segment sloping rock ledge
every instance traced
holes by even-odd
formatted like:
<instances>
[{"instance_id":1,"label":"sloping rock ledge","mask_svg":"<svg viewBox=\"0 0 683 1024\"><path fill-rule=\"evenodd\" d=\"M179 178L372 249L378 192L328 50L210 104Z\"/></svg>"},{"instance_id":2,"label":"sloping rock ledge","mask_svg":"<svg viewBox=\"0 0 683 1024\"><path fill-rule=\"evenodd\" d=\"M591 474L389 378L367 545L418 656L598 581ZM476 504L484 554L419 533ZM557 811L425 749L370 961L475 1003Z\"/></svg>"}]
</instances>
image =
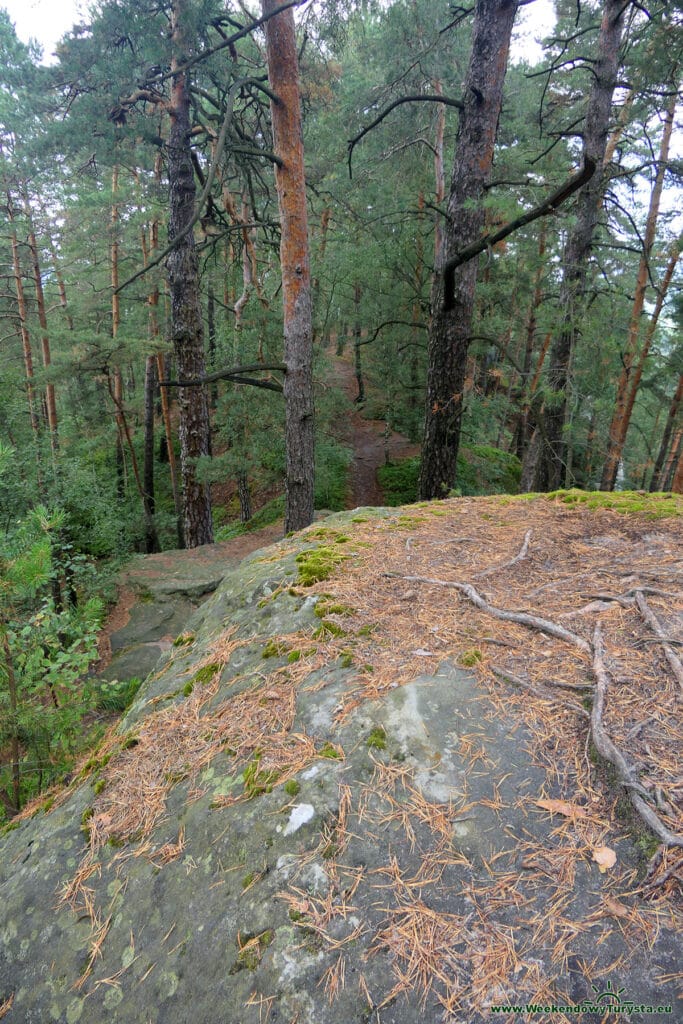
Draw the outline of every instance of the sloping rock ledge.
<instances>
[{"instance_id":1,"label":"sloping rock ledge","mask_svg":"<svg viewBox=\"0 0 683 1024\"><path fill-rule=\"evenodd\" d=\"M0 1003L10 1024L137 1022L141 1024L354 1024L489 1020L498 1003L588 1005L600 990L627 986L629 999L654 1006L676 1002L673 981L680 957L673 928L666 918L655 927L646 911L631 905L623 921L614 906L621 870L627 878L638 857L624 832L608 838L618 855L616 872L602 874L584 851L559 868L566 836L533 802L539 793L556 798L530 753L532 738L519 716L501 716L473 674L446 658L432 671L383 690L378 699L353 699L364 671L350 656L318 657L344 610L315 615L332 598L297 583L300 551L335 548L335 528L351 535L336 547L351 559L363 556L353 537L353 520L398 523L402 510L356 510L247 557L189 621L177 645L165 653L116 732L84 769L84 778L70 792L0 840ZM657 1019L635 1011L629 1020ZM602 1019L588 1011L580 1020Z\"/></svg>"}]
</instances>

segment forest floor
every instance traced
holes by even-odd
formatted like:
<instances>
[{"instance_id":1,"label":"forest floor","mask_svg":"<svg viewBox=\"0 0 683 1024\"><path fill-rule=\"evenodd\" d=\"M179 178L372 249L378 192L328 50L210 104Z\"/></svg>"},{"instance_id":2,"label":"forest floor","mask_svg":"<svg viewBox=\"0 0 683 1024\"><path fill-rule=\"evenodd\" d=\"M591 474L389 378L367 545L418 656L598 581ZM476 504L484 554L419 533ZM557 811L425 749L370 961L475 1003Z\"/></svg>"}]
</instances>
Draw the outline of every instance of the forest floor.
<instances>
[{"instance_id":1,"label":"forest floor","mask_svg":"<svg viewBox=\"0 0 683 1024\"><path fill-rule=\"evenodd\" d=\"M457 629L460 659L505 692L506 708L533 717L541 751L562 772L573 758L577 775L594 779L588 749L580 738L588 721L593 679L586 671L585 652L595 651L595 640L576 641L594 621L606 630L607 664L616 684L610 695L609 726L618 748L626 753L638 790L655 808L666 829L679 830L683 800L680 706L683 699L683 669L680 664L683 622L683 501L674 495L625 510L539 501L500 497L458 500L458 530L441 529L438 508L426 539L421 528L419 544L428 560L423 565L409 535L395 537L402 551L395 552L408 588L399 603L377 601L378 593L366 593L365 614L391 616L392 652L405 647L401 633L411 637L407 665L415 673L440 655L444 632L452 635L448 581L442 582L442 567L455 558L458 579L484 596L484 604L536 617L536 624L491 624L482 641L474 642L481 612L459 613ZM102 633L99 671L111 678L145 677L184 628L197 606L244 556L283 537L281 521L231 540L197 549L134 557L121 575L119 599ZM365 420L356 405L344 425L344 438L354 451L348 507L382 505L383 497L376 475L381 464L416 454L418 448L402 435L386 432L384 421ZM680 885L683 859L671 849L651 865L651 885ZM354 400L354 368L348 359L336 359L332 379ZM573 635L553 640L538 622L551 620ZM419 505L407 510L402 522L406 529L423 522ZM574 823L577 808L555 801L554 812ZM350 573L343 578L356 597L365 590L363 580ZM643 852L651 857L658 845L641 832ZM586 783L579 802L589 806L594 795ZM386 544L374 554L386 566ZM567 657L567 644L577 647L578 657ZM668 650L656 633L671 639ZM426 630L419 643L414 630Z\"/></svg>"}]
</instances>

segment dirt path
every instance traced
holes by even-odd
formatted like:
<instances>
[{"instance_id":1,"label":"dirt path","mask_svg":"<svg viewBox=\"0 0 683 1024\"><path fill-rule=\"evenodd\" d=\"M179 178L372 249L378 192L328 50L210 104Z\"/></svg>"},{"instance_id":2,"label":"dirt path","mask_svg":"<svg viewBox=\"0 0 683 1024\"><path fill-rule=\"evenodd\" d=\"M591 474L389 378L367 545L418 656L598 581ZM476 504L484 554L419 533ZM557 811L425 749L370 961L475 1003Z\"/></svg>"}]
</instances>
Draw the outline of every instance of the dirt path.
<instances>
[{"instance_id":1,"label":"dirt path","mask_svg":"<svg viewBox=\"0 0 683 1024\"><path fill-rule=\"evenodd\" d=\"M122 679L138 665L143 673L165 647L169 646L184 617L215 588L226 572L253 551L282 538L284 524L280 521L231 540L188 550L172 550L150 555L136 555L121 573L117 603L108 616L98 642L100 658L95 670L98 674L108 670L117 651L127 651L126 662L119 660L112 668ZM349 473L348 508L382 505L385 498L377 479L377 471L388 459L394 461L418 454L420 448L401 434L387 431L385 421L364 419L357 405L353 404L343 431L343 439L354 451ZM336 358L333 363L332 383L344 391L352 403L357 391L353 364L349 358ZM176 604L175 614L156 624L155 613L148 604L150 598L157 603Z\"/></svg>"},{"instance_id":2,"label":"dirt path","mask_svg":"<svg viewBox=\"0 0 683 1024\"><path fill-rule=\"evenodd\" d=\"M377 479L377 470L388 461L397 461L419 454L420 447L401 434L387 431L385 422L381 420L370 420L363 417L358 407L355 403L348 419L344 440L353 450L354 456L350 471L350 507L383 505L384 495ZM357 392L354 368L350 358L335 358L333 365L331 382L345 392L350 401L354 402Z\"/></svg>"}]
</instances>

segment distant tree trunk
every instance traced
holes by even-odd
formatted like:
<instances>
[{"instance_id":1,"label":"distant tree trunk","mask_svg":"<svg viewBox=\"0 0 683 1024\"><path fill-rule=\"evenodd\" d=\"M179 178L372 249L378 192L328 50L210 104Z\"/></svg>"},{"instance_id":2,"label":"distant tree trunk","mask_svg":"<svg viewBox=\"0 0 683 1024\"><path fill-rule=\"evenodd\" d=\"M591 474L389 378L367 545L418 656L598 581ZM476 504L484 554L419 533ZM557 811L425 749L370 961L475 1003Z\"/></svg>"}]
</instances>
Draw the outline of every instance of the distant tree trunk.
<instances>
[{"instance_id":1,"label":"distant tree trunk","mask_svg":"<svg viewBox=\"0 0 683 1024\"><path fill-rule=\"evenodd\" d=\"M111 304L111 338L116 344L120 323L120 297L118 293L119 279L119 244L118 240L119 222L119 214L117 201L119 168L115 163L112 173L112 201L110 217L110 275L112 291ZM125 492L124 481L124 437L123 414L123 381L120 366L116 365L113 370L114 378L114 412L117 429L116 448L117 488L119 499L123 500Z\"/></svg>"},{"instance_id":2,"label":"distant tree trunk","mask_svg":"<svg viewBox=\"0 0 683 1024\"><path fill-rule=\"evenodd\" d=\"M683 427L679 427L675 434L666 462L662 475L662 490L666 491L672 489L677 470L680 465L681 457L683 453Z\"/></svg>"},{"instance_id":3,"label":"distant tree trunk","mask_svg":"<svg viewBox=\"0 0 683 1024\"><path fill-rule=\"evenodd\" d=\"M169 203L169 243L182 236L168 257L167 264L171 298L171 326L178 376L182 379L196 379L205 375L202 314L200 302L198 265L193 232L182 233L194 216L196 191L190 144L189 90L185 73L178 71L189 51L183 22L186 15L185 0L174 0L172 14L173 73L170 109L171 124L168 148ZM210 421L206 387L179 388L179 435L180 439L184 540L187 549L214 542L209 484L198 481L196 466L197 459L209 454Z\"/></svg>"},{"instance_id":4,"label":"distant tree trunk","mask_svg":"<svg viewBox=\"0 0 683 1024\"><path fill-rule=\"evenodd\" d=\"M478 262L473 259L456 270L453 309L443 310L443 264L480 235L484 224L483 194L490 177L498 121L501 109L511 32L519 0L477 0L475 6L472 47L463 90L464 108L461 112L442 248L437 262L432 293L432 320L429 333L429 359L425 427L419 490L421 499L444 497L455 483L468 350L470 342Z\"/></svg>"},{"instance_id":5,"label":"distant tree trunk","mask_svg":"<svg viewBox=\"0 0 683 1024\"><path fill-rule=\"evenodd\" d=\"M10 235L14 278L25 372L28 409L30 422L36 448L36 456L39 486L42 491L40 444L40 423L36 408L33 359L31 341L28 325L27 311L17 236L14 224L11 198L8 195L8 204L7 208L11 229Z\"/></svg>"},{"instance_id":6,"label":"distant tree trunk","mask_svg":"<svg viewBox=\"0 0 683 1024\"><path fill-rule=\"evenodd\" d=\"M677 422L679 411L683 402L683 373L679 377L677 389L670 406L658 454L656 458L650 485L650 491L653 492L662 489L665 475L663 471L667 458L671 438Z\"/></svg>"},{"instance_id":7,"label":"distant tree trunk","mask_svg":"<svg viewBox=\"0 0 683 1024\"><path fill-rule=\"evenodd\" d=\"M538 311L541 305L543 296L543 282L545 271L544 260L546 248L547 230L547 220L542 220L539 232L538 247L538 254L539 264L534 279L534 285L532 297L527 316L524 354L522 368L522 391L523 399L515 430L514 447L515 453L519 459L523 459L528 444L529 426L530 375L537 327L537 321Z\"/></svg>"},{"instance_id":8,"label":"distant tree trunk","mask_svg":"<svg viewBox=\"0 0 683 1024\"><path fill-rule=\"evenodd\" d=\"M216 370L216 332L215 309L215 296L213 282L210 282L208 288L207 311L208 343L209 364L212 370ZM218 401L218 389L217 382L214 382L210 391L210 403L212 408L215 409Z\"/></svg>"},{"instance_id":9,"label":"distant tree trunk","mask_svg":"<svg viewBox=\"0 0 683 1024\"><path fill-rule=\"evenodd\" d=\"M672 132L677 97L675 92L669 103L665 118L656 175L651 194L636 285L635 294L626 343L622 356L622 369L618 381L613 415L608 434L608 447L599 489L612 492L615 486L619 464L622 456L636 394L642 374L643 357L632 379L633 365L637 350L645 298L649 283L650 259L653 249ZM665 275L666 287L670 280L678 256L677 252L670 273ZM646 357L650 347L647 338L643 349ZM661 302L665 298L660 289Z\"/></svg>"},{"instance_id":10,"label":"distant tree trunk","mask_svg":"<svg viewBox=\"0 0 683 1024\"><path fill-rule=\"evenodd\" d=\"M28 229L27 239L36 297L36 302L41 333L41 345L43 365L47 371L51 365L51 351L46 310L38 248L33 223L32 212L27 191L23 192L24 211L27 219ZM56 473L58 466L57 462L59 446L58 426L55 389L54 384L49 380L45 387L45 406L54 467Z\"/></svg>"},{"instance_id":11,"label":"distant tree trunk","mask_svg":"<svg viewBox=\"0 0 683 1024\"><path fill-rule=\"evenodd\" d=\"M69 330L74 331L74 326L73 318L70 313L67 298L66 288L63 275L61 269L58 255L52 235L50 234L48 238L48 244L52 260L53 269L57 283L60 299L60 305L64 313ZM40 211L43 216L47 216L45 201L38 199Z\"/></svg>"},{"instance_id":12,"label":"distant tree trunk","mask_svg":"<svg viewBox=\"0 0 683 1024\"><path fill-rule=\"evenodd\" d=\"M673 475L673 479L671 485L671 492L679 494L683 493L683 444L679 443L675 469Z\"/></svg>"},{"instance_id":13,"label":"distant tree trunk","mask_svg":"<svg viewBox=\"0 0 683 1024\"><path fill-rule=\"evenodd\" d=\"M270 85L277 97L271 104L275 152L281 163L274 169L281 223L281 265L284 315L284 360L286 367L284 386L285 411L286 491L285 533L301 529L313 522L314 504L314 406L312 372L312 320L310 264L307 230L307 215L297 54L293 12L290 8L271 18L265 25L266 45ZM278 8L280 0L261 0L263 14L269 14Z\"/></svg>"},{"instance_id":14,"label":"distant tree trunk","mask_svg":"<svg viewBox=\"0 0 683 1024\"><path fill-rule=\"evenodd\" d=\"M246 471L239 471L237 475L238 495L240 506L240 522L245 523L250 521L252 517L251 499L248 476Z\"/></svg>"},{"instance_id":15,"label":"distant tree trunk","mask_svg":"<svg viewBox=\"0 0 683 1024\"><path fill-rule=\"evenodd\" d=\"M360 284L356 282L354 288L354 313L355 319L353 331L354 343L354 367L357 386L357 395L355 399L356 404L364 402L366 397L365 392L362 365L361 340L362 330L362 326L360 318L360 303L362 296L362 290Z\"/></svg>"},{"instance_id":16,"label":"distant tree trunk","mask_svg":"<svg viewBox=\"0 0 683 1024\"><path fill-rule=\"evenodd\" d=\"M565 431L569 398L571 360L579 330L588 270L588 262L604 194L604 164L612 106L612 99L617 80L621 38L625 12L629 5L620 0L605 0L596 59L591 65L592 81L583 133L583 156L595 161L597 170L579 191L575 223L569 232L563 258L563 277L560 289L559 305L562 318L551 347L547 397L542 411L543 423L537 427L538 432L532 489L542 491L553 490L562 486L565 477L567 442Z\"/></svg>"}]
</instances>

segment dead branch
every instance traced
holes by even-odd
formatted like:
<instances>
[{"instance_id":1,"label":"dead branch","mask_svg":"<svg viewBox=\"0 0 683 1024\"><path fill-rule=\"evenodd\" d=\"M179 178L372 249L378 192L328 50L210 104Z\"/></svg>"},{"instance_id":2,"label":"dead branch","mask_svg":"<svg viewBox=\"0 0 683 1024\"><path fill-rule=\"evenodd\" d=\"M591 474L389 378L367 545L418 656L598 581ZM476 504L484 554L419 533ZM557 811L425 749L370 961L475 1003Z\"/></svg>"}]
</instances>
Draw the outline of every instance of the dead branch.
<instances>
[{"instance_id":1,"label":"dead branch","mask_svg":"<svg viewBox=\"0 0 683 1024\"><path fill-rule=\"evenodd\" d=\"M591 653L591 647L589 643L578 635L548 620L522 612L514 612L498 608L488 603L478 592L474 587L469 584L441 580L420 576L407 576L390 573L385 573L386 577L396 577L409 582L421 583L455 589L464 594L474 605L493 617L503 621L509 621L540 631L574 645L586 653Z\"/></svg>"},{"instance_id":2,"label":"dead branch","mask_svg":"<svg viewBox=\"0 0 683 1024\"><path fill-rule=\"evenodd\" d=\"M604 660L604 646L600 624L596 623L593 637L593 670L596 681L595 693L591 718L591 737L598 754L616 769L620 784L626 788L632 803L641 818L660 840L670 846L683 847L683 836L677 835L669 830L646 800L647 792L637 780L635 770L608 736L603 723L603 717L607 690L609 685L609 677Z\"/></svg>"},{"instance_id":3,"label":"dead branch","mask_svg":"<svg viewBox=\"0 0 683 1024\"><path fill-rule=\"evenodd\" d=\"M643 619L656 635L657 639L662 643L665 656L678 683L682 697L683 695L683 665L670 643L656 616L649 607L642 591L635 591L635 601Z\"/></svg>"},{"instance_id":4,"label":"dead branch","mask_svg":"<svg viewBox=\"0 0 683 1024\"><path fill-rule=\"evenodd\" d=\"M263 379L243 376L258 371L270 371L277 370L285 372L287 367L282 363L274 363L270 364L254 363L213 372L194 379L168 380L161 380L157 382L157 387L199 387L222 379L229 380L235 383L246 384L282 393L283 388L280 382L272 379Z\"/></svg>"},{"instance_id":5,"label":"dead branch","mask_svg":"<svg viewBox=\"0 0 683 1024\"><path fill-rule=\"evenodd\" d=\"M497 231L483 236L463 249L444 264L443 271L444 278L443 309L447 311L453 309L455 290L455 270L484 251L491 248L515 231L541 217L552 213L591 178L596 168L596 162L586 156L582 169L566 181L547 198L543 202L502 227Z\"/></svg>"},{"instance_id":6,"label":"dead branch","mask_svg":"<svg viewBox=\"0 0 683 1024\"><path fill-rule=\"evenodd\" d=\"M358 134L348 142L348 158L349 176L352 177L352 157L354 147L362 138L383 121L388 114L399 105L409 102L435 102L445 105L454 107L461 111L465 108L463 101L438 94L420 94L401 97L391 103L368 125Z\"/></svg>"},{"instance_id":7,"label":"dead branch","mask_svg":"<svg viewBox=\"0 0 683 1024\"><path fill-rule=\"evenodd\" d=\"M199 221L212 188L217 168L223 152L227 135L232 119L235 100L239 90L248 84L260 89L264 88L257 78L241 78L233 83L227 95L226 102L226 111L222 126L218 137L204 186L196 205L195 212L192 218L161 253L116 288L114 294L119 293L154 267L158 265L173 252Z\"/></svg>"},{"instance_id":8,"label":"dead branch","mask_svg":"<svg viewBox=\"0 0 683 1024\"><path fill-rule=\"evenodd\" d=\"M523 544L518 554L513 558L499 565L494 566L482 572L475 574L475 578L482 578L507 568L526 558L528 551L530 541L533 531L529 529L525 536Z\"/></svg>"}]
</instances>

